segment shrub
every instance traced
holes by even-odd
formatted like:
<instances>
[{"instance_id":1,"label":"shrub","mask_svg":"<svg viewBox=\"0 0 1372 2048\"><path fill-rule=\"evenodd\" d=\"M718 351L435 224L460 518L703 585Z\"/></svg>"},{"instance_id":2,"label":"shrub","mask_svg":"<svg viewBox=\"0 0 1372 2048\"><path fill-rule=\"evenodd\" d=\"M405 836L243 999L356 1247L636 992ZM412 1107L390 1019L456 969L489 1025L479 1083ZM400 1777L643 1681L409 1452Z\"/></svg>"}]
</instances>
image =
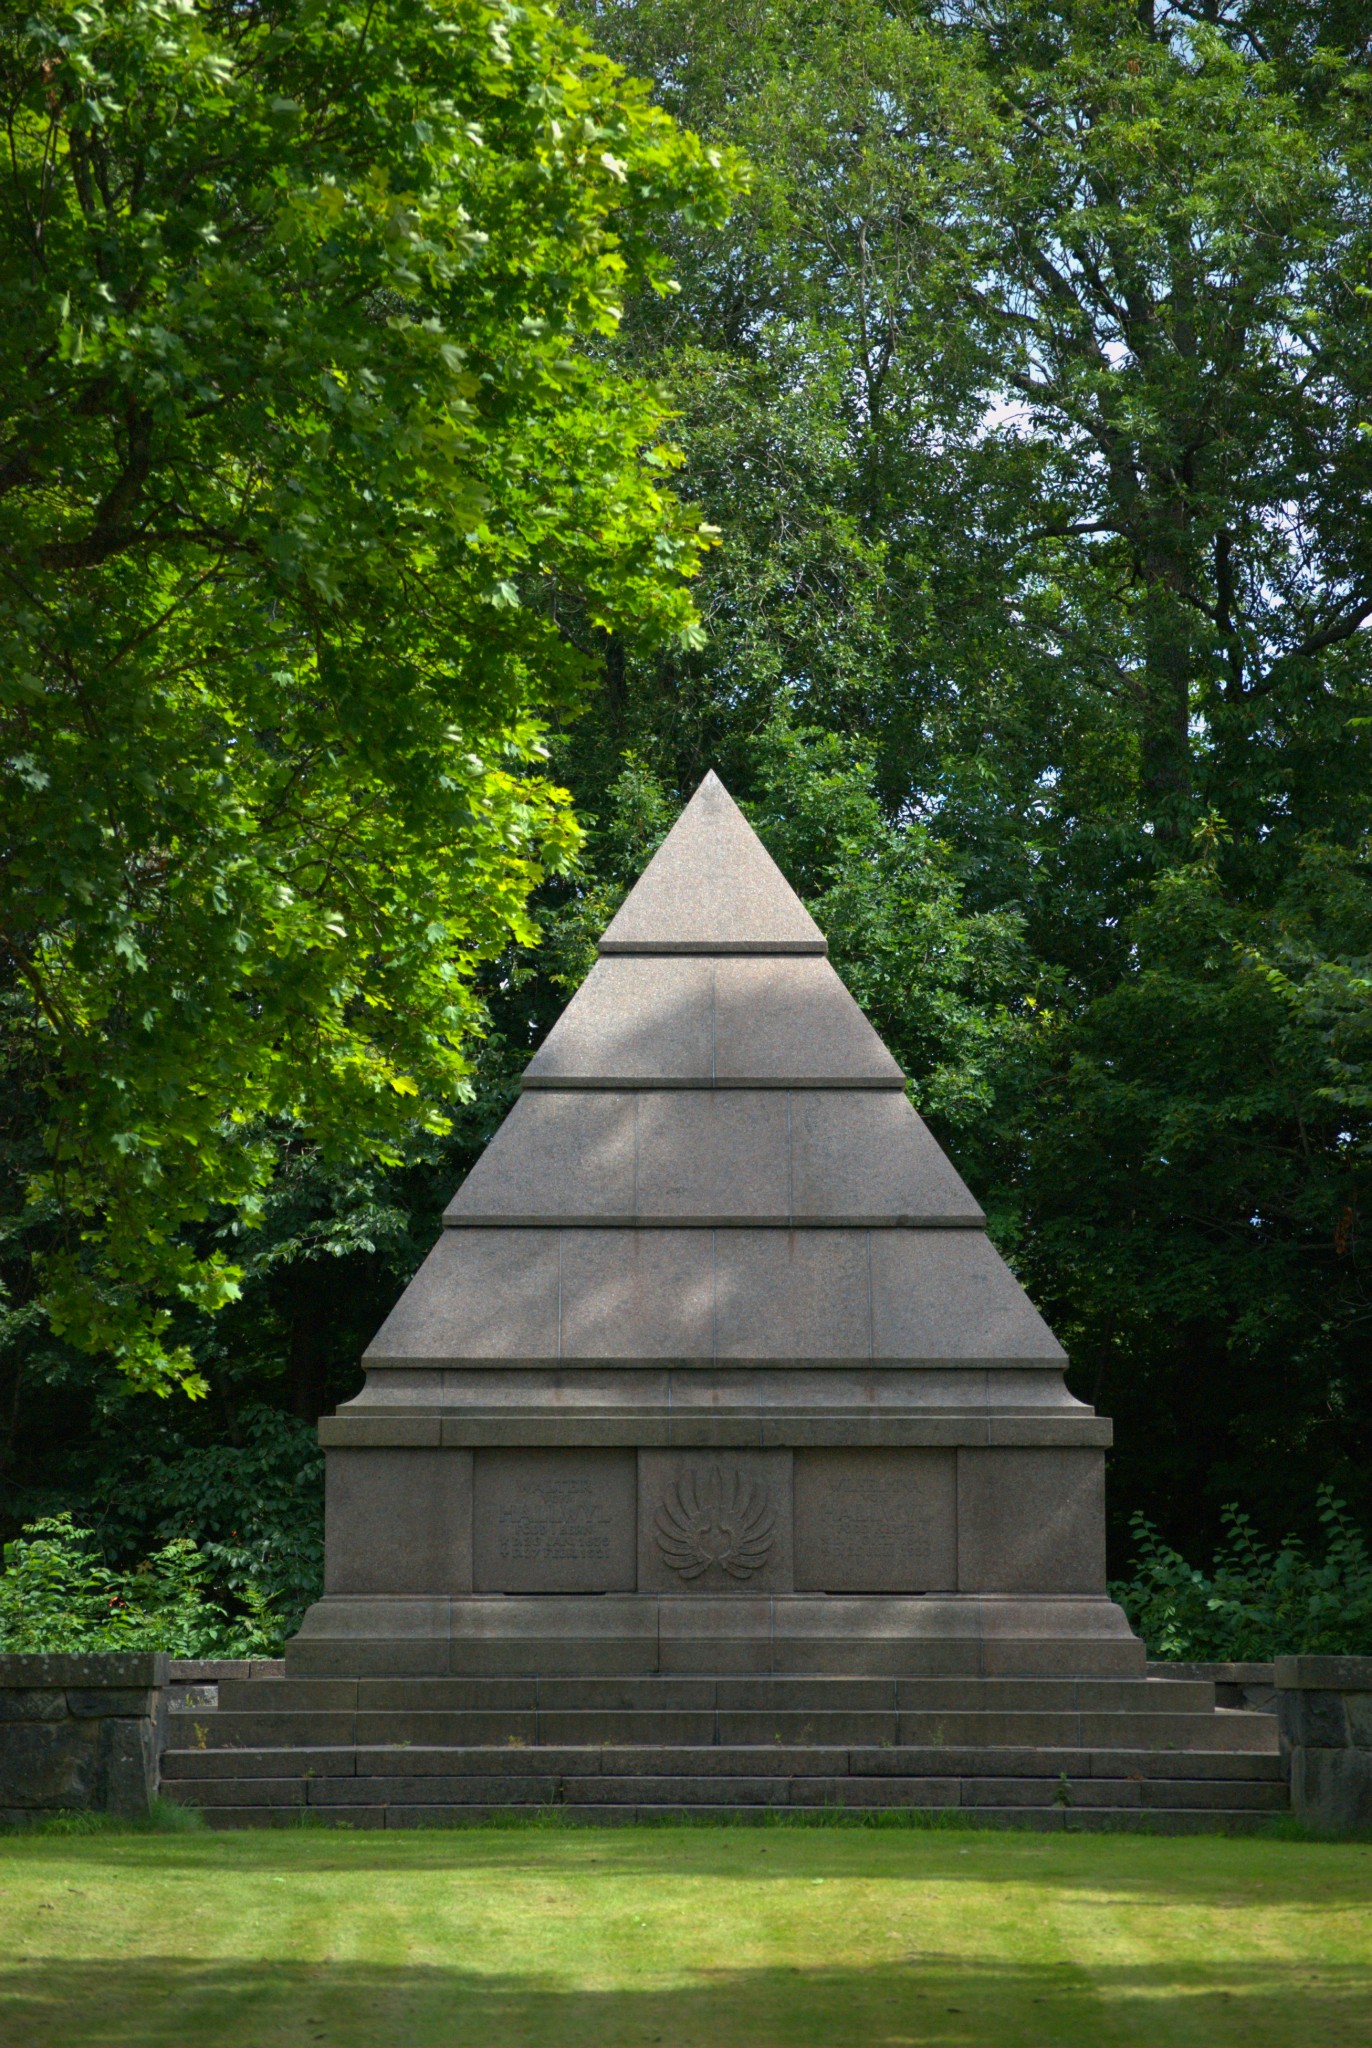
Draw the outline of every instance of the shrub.
<instances>
[{"instance_id":1,"label":"shrub","mask_svg":"<svg viewBox=\"0 0 1372 2048\"><path fill-rule=\"evenodd\" d=\"M68 1513L27 1524L19 1537L4 1546L4 1570L0 1574L0 1651L45 1652L160 1650L182 1657L269 1655L279 1647L280 1626L261 1599L250 1597L248 1615L232 1620L208 1595L209 1567L195 1544L185 1537L171 1540L131 1571L114 1570L102 1560L93 1531L76 1527Z\"/></svg>"},{"instance_id":2,"label":"shrub","mask_svg":"<svg viewBox=\"0 0 1372 2048\"><path fill-rule=\"evenodd\" d=\"M1319 1518L1325 1530L1324 1557L1317 1562L1292 1535L1271 1550L1259 1540L1250 1518L1232 1504L1223 1510L1226 1537L1207 1575L1161 1540L1156 1528L1141 1513L1130 1520L1137 1547L1132 1577L1110 1587L1154 1658L1217 1661L1266 1661L1283 1654L1372 1654L1372 1562L1365 1539L1327 1485L1319 1490Z\"/></svg>"}]
</instances>

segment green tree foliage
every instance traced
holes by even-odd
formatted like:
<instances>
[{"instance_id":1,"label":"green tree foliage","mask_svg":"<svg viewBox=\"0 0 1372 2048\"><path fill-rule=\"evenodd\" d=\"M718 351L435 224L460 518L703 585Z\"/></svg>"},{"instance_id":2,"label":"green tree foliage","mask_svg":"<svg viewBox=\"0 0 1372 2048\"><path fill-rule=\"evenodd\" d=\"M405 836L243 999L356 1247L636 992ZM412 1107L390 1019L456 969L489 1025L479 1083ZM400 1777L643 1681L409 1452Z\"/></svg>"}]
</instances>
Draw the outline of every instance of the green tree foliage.
<instances>
[{"instance_id":1,"label":"green tree foliage","mask_svg":"<svg viewBox=\"0 0 1372 2048\"><path fill-rule=\"evenodd\" d=\"M523 906L531 886L569 861L578 837L562 793L546 779L537 715L576 704L590 640L610 627L673 643L695 635L686 586L707 537L668 491L664 404L645 383L608 372L588 343L613 333L626 292L666 288L655 223L717 215L730 174L547 8L486 0L127 0L6 11L0 45L0 710L7 849L0 873L5 1057L22 1084L7 1144L12 1211L25 1207L42 1307L69 1342L113 1355L133 1383L203 1385L188 1351L168 1338L173 1303L218 1308L242 1279L232 1248L188 1230L227 1211L251 1227L292 1131L338 1162L401 1155L416 1123L437 1131L468 1073L476 967L533 934Z\"/></svg>"}]
</instances>

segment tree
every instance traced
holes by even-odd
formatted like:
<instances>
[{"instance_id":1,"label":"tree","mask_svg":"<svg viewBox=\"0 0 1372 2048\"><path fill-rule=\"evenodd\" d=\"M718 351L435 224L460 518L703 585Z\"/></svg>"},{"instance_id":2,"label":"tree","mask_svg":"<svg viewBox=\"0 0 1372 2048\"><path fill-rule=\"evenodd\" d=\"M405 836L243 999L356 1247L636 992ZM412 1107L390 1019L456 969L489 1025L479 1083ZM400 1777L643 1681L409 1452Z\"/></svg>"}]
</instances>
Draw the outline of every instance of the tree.
<instances>
[{"instance_id":1,"label":"tree","mask_svg":"<svg viewBox=\"0 0 1372 2048\"><path fill-rule=\"evenodd\" d=\"M189 1228L231 1215L250 1228L284 1142L314 1144L335 1160L392 1156L415 1123L437 1129L468 1071L477 965L532 937L526 894L573 856L578 836L563 793L547 779L538 716L575 709L592 645L609 629L671 644L695 637L687 585L709 536L669 492L662 398L596 356L630 291L667 288L656 223L720 215L735 175L545 7L497 0L122 0L7 13L0 44L0 681L7 844L0 871L5 1061L18 1082L5 1157L34 1255L36 1298L62 1336L113 1357L136 1385L201 1384L185 1349L163 1343L175 1302L212 1310L237 1286L235 1258Z\"/></svg>"}]
</instances>

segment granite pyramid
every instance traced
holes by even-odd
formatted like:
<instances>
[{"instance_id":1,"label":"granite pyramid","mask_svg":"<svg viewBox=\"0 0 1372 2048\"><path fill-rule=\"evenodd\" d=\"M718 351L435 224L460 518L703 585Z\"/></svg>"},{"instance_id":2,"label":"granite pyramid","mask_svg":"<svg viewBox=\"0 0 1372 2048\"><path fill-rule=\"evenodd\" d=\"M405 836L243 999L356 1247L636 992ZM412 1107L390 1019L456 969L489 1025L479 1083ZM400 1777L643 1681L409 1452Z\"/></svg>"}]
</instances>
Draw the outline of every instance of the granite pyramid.
<instances>
[{"instance_id":1,"label":"granite pyramid","mask_svg":"<svg viewBox=\"0 0 1372 2048\"><path fill-rule=\"evenodd\" d=\"M442 1235L364 1356L366 1387L320 1428L328 1456L327 1588L289 1652L293 1670L416 1673L731 1671L1134 1672L1143 1654L1104 1588L1103 1455L1110 1427L1065 1390L1063 1351L988 1238L982 1211L907 1099L904 1076L828 961L825 939L714 774L708 775L606 930L593 969L526 1068L520 1098L449 1206Z\"/></svg>"}]
</instances>

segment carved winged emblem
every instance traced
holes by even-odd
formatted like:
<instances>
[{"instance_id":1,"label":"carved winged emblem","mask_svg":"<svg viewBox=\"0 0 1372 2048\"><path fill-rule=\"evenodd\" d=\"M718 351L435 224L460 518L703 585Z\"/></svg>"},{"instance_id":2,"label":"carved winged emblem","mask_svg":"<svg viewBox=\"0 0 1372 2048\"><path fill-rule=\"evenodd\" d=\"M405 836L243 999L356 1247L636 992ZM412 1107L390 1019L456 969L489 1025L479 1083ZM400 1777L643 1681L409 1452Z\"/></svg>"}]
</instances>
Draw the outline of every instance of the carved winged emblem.
<instances>
[{"instance_id":1,"label":"carved winged emblem","mask_svg":"<svg viewBox=\"0 0 1372 2048\"><path fill-rule=\"evenodd\" d=\"M669 1488L654 1518L656 1540L665 1564L685 1580L695 1580L713 1564L740 1581L751 1576L764 1565L775 1543L776 1520L766 1487L716 1465L703 1473L687 1474Z\"/></svg>"}]
</instances>

